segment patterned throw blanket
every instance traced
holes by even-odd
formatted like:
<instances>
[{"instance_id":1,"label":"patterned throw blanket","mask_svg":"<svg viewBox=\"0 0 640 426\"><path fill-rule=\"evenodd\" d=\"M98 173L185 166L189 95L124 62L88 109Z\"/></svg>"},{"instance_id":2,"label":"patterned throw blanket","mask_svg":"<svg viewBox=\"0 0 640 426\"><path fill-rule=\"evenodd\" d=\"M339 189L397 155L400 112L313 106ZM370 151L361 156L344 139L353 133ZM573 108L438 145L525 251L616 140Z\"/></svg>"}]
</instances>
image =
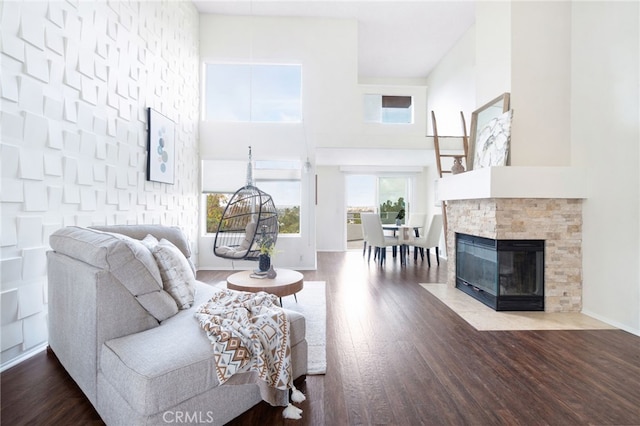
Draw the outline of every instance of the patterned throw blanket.
<instances>
[{"instance_id":1,"label":"patterned throw blanket","mask_svg":"<svg viewBox=\"0 0 640 426\"><path fill-rule=\"evenodd\" d=\"M290 323L284 310L275 303L279 299L274 295L263 292L253 293L233 291L224 289L197 309L195 316L201 326L205 331L212 344L216 366L216 375L221 385L236 373L252 371L256 373L258 378L271 388L281 392L270 392L260 386L262 399L273 405L282 405L282 392L287 392L283 401L288 401L288 391L293 390L292 399L295 403L305 400L304 395L293 387L290 350ZM289 403L283 415L287 418L300 418L301 410Z\"/></svg>"}]
</instances>

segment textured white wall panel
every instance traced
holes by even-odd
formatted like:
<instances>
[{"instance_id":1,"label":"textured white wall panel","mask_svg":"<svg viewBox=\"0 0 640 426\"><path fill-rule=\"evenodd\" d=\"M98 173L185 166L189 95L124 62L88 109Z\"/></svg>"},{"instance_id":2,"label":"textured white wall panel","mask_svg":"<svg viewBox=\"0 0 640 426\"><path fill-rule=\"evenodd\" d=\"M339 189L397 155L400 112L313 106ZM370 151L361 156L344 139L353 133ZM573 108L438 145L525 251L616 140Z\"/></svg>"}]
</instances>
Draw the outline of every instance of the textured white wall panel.
<instances>
[{"instance_id":1,"label":"textured white wall panel","mask_svg":"<svg viewBox=\"0 0 640 426\"><path fill-rule=\"evenodd\" d=\"M16 288L12 290L6 291L0 293L0 308L1 324L2 326L18 321L18 292Z\"/></svg>"},{"instance_id":2,"label":"textured white wall panel","mask_svg":"<svg viewBox=\"0 0 640 426\"><path fill-rule=\"evenodd\" d=\"M22 322L20 321L1 327L1 349L3 352L14 346L18 345L23 342L22 326Z\"/></svg>"},{"instance_id":3,"label":"textured white wall panel","mask_svg":"<svg viewBox=\"0 0 640 426\"><path fill-rule=\"evenodd\" d=\"M48 96L45 96L45 110L44 112L47 117L54 120L58 120L56 123L60 129L62 123L58 123L63 119L63 109L64 105L62 101ZM62 148L61 141L61 136L57 136L59 137L60 144L54 144L50 136L50 143L52 148ZM50 132L53 130L50 122Z\"/></svg>"},{"instance_id":4,"label":"textured white wall panel","mask_svg":"<svg viewBox=\"0 0 640 426\"><path fill-rule=\"evenodd\" d=\"M44 156L42 151L37 151L29 149L21 149L19 157L19 176L21 179L36 180L42 180L44 177Z\"/></svg>"},{"instance_id":5,"label":"textured white wall panel","mask_svg":"<svg viewBox=\"0 0 640 426\"><path fill-rule=\"evenodd\" d=\"M23 350L27 350L46 342L48 338L47 317L46 312L40 312L36 314L26 318L23 321ZM42 296L41 292L40 296Z\"/></svg>"},{"instance_id":6,"label":"textured white wall panel","mask_svg":"<svg viewBox=\"0 0 640 426\"><path fill-rule=\"evenodd\" d=\"M63 193L63 188L58 186L47 186L48 202L48 210L54 212L59 211L62 205ZM47 242L48 238L43 241Z\"/></svg>"},{"instance_id":7,"label":"textured white wall panel","mask_svg":"<svg viewBox=\"0 0 640 426\"><path fill-rule=\"evenodd\" d=\"M44 116L30 113L25 113L24 132L24 138L25 146L42 149L46 145L48 129L48 121Z\"/></svg>"},{"instance_id":8,"label":"textured white wall panel","mask_svg":"<svg viewBox=\"0 0 640 426\"><path fill-rule=\"evenodd\" d=\"M18 101L18 93L19 95L18 86L18 81L17 77L8 72L0 76L0 82L1 96L6 99L14 101Z\"/></svg>"},{"instance_id":9,"label":"textured white wall panel","mask_svg":"<svg viewBox=\"0 0 640 426\"><path fill-rule=\"evenodd\" d=\"M22 279L27 281L42 278L42 279L46 278L46 253L47 247L37 247L22 250L23 266Z\"/></svg>"},{"instance_id":10,"label":"textured white wall panel","mask_svg":"<svg viewBox=\"0 0 640 426\"><path fill-rule=\"evenodd\" d=\"M19 283L22 277L22 257L14 257L10 258L5 258L0 261L0 270L2 281L2 290L12 289Z\"/></svg>"},{"instance_id":11,"label":"textured white wall panel","mask_svg":"<svg viewBox=\"0 0 640 426\"><path fill-rule=\"evenodd\" d=\"M37 283L35 284L23 285L17 289L18 299L18 314L17 312L18 319L23 319L27 317L43 311L44 305L42 297L43 287L43 283Z\"/></svg>"},{"instance_id":12,"label":"textured white wall panel","mask_svg":"<svg viewBox=\"0 0 640 426\"><path fill-rule=\"evenodd\" d=\"M2 182L0 196L0 200L4 203L20 203L24 201L23 190L23 182L24 181L12 178L2 177Z\"/></svg>"},{"instance_id":13,"label":"textured white wall panel","mask_svg":"<svg viewBox=\"0 0 640 426\"><path fill-rule=\"evenodd\" d=\"M20 92L18 104L21 110L38 114L42 114L43 110L43 87L41 82L39 82L31 77L24 75L20 77L20 83L19 88Z\"/></svg>"},{"instance_id":14,"label":"textured white wall panel","mask_svg":"<svg viewBox=\"0 0 640 426\"><path fill-rule=\"evenodd\" d=\"M23 133L24 119L22 116L17 115L3 112L1 126L2 124L2 138L4 142L18 142L22 140ZM5 162L3 159L3 166ZM3 157L4 159L4 152Z\"/></svg>"},{"instance_id":15,"label":"textured white wall panel","mask_svg":"<svg viewBox=\"0 0 640 426\"><path fill-rule=\"evenodd\" d=\"M0 238L0 247L6 247L15 246L17 243L17 234L15 221L15 217L5 217L3 216L1 221ZM3 188L5 185L3 181Z\"/></svg>"},{"instance_id":16,"label":"textured white wall panel","mask_svg":"<svg viewBox=\"0 0 640 426\"><path fill-rule=\"evenodd\" d=\"M46 183L39 181L32 181L24 180L24 212L46 212L48 209L47 190Z\"/></svg>"},{"instance_id":17,"label":"textured white wall panel","mask_svg":"<svg viewBox=\"0 0 640 426\"><path fill-rule=\"evenodd\" d=\"M51 176L62 176L63 171L62 166L62 160L58 153L48 153L44 155L44 174Z\"/></svg>"},{"instance_id":18,"label":"textured white wall panel","mask_svg":"<svg viewBox=\"0 0 640 426\"><path fill-rule=\"evenodd\" d=\"M159 223L182 226L193 241L197 238L199 190L197 174L198 160L199 63L198 16L194 6L186 2L26 2L4 1L0 21L3 59L0 80L2 103L2 193L1 275L2 279L2 363L8 362L46 340L46 253L49 235L61 226L73 225ZM177 159L176 184L170 185L146 182L146 110L150 106L176 122ZM12 315L20 307L21 316Z\"/></svg>"},{"instance_id":19,"label":"textured white wall panel","mask_svg":"<svg viewBox=\"0 0 640 426\"><path fill-rule=\"evenodd\" d=\"M42 244L42 218L39 216L18 216L17 219L18 240L17 244L17 248L20 249L28 247L38 246Z\"/></svg>"},{"instance_id":20,"label":"textured white wall panel","mask_svg":"<svg viewBox=\"0 0 640 426\"><path fill-rule=\"evenodd\" d=\"M25 46L26 73L31 76L46 83L49 83L49 65L45 53L41 49L28 45Z\"/></svg>"},{"instance_id":21,"label":"textured white wall panel","mask_svg":"<svg viewBox=\"0 0 640 426\"><path fill-rule=\"evenodd\" d=\"M2 168L2 177L17 177L18 173L20 153L19 147L5 144L1 146L0 152L2 156L1 160ZM4 140L4 133L6 129L4 126L4 121L3 119L2 135ZM3 118L7 115L3 114ZM0 189L4 191L4 187Z\"/></svg>"}]
</instances>

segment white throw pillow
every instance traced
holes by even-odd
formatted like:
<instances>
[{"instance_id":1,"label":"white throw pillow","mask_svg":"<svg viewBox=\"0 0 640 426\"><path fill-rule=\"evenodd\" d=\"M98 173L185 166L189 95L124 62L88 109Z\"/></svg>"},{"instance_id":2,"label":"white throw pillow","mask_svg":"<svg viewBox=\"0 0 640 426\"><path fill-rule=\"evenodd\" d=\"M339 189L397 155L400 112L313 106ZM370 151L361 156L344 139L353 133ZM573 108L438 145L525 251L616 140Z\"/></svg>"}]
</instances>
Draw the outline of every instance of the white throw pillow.
<instances>
[{"instance_id":1,"label":"white throw pillow","mask_svg":"<svg viewBox=\"0 0 640 426\"><path fill-rule=\"evenodd\" d=\"M155 248L159 242L156 237L150 234L147 234L145 238L141 240L142 244L146 246L152 254Z\"/></svg>"},{"instance_id":2,"label":"white throw pillow","mask_svg":"<svg viewBox=\"0 0 640 426\"><path fill-rule=\"evenodd\" d=\"M159 268L163 283L164 290L168 292L175 300L179 309L187 309L191 307L194 302L195 294L195 278L188 261L179 249L169 241L162 238L154 248L152 252Z\"/></svg>"}]
</instances>

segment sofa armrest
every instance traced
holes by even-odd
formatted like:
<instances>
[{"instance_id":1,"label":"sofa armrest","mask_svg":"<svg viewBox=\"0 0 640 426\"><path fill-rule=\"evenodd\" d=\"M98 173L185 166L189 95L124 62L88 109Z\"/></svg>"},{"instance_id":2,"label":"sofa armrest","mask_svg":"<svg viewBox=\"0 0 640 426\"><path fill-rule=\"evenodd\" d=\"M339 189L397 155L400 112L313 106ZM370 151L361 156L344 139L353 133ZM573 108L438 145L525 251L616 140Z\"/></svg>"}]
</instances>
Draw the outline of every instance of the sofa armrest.
<instances>
[{"instance_id":1,"label":"sofa armrest","mask_svg":"<svg viewBox=\"0 0 640 426\"><path fill-rule=\"evenodd\" d=\"M96 407L96 391L97 369L102 344L107 340L131 334L158 326L158 321L144 309L109 271L91 265L63 254L49 251L47 255L48 277L49 345L62 364Z\"/></svg>"}]
</instances>

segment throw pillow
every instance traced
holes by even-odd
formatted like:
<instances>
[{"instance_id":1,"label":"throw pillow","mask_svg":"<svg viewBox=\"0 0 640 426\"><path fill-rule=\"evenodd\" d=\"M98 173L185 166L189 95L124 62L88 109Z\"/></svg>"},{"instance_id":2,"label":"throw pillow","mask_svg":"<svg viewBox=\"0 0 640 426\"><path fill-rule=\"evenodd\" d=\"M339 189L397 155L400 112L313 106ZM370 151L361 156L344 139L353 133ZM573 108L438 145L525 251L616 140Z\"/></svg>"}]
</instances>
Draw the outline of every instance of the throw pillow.
<instances>
[{"instance_id":1,"label":"throw pillow","mask_svg":"<svg viewBox=\"0 0 640 426\"><path fill-rule=\"evenodd\" d=\"M179 309L189 309L194 302L195 296L195 278L188 261L179 249L169 241L163 238L159 242L154 248L152 253L155 258L159 268L163 283L164 290L168 292L174 299Z\"/></svg>"},{"instance_id":2,"label":"throw pillow","mask_svg":"<svg viewBox=\"0 0 640 426\"><path fill-rule=\"evenodd\" d=\"M150 234L147 234L144 239L141 240L142 244L146 246L152 254L155 248L159 242L156 237Z\"/></svg>"}]
</instances>

